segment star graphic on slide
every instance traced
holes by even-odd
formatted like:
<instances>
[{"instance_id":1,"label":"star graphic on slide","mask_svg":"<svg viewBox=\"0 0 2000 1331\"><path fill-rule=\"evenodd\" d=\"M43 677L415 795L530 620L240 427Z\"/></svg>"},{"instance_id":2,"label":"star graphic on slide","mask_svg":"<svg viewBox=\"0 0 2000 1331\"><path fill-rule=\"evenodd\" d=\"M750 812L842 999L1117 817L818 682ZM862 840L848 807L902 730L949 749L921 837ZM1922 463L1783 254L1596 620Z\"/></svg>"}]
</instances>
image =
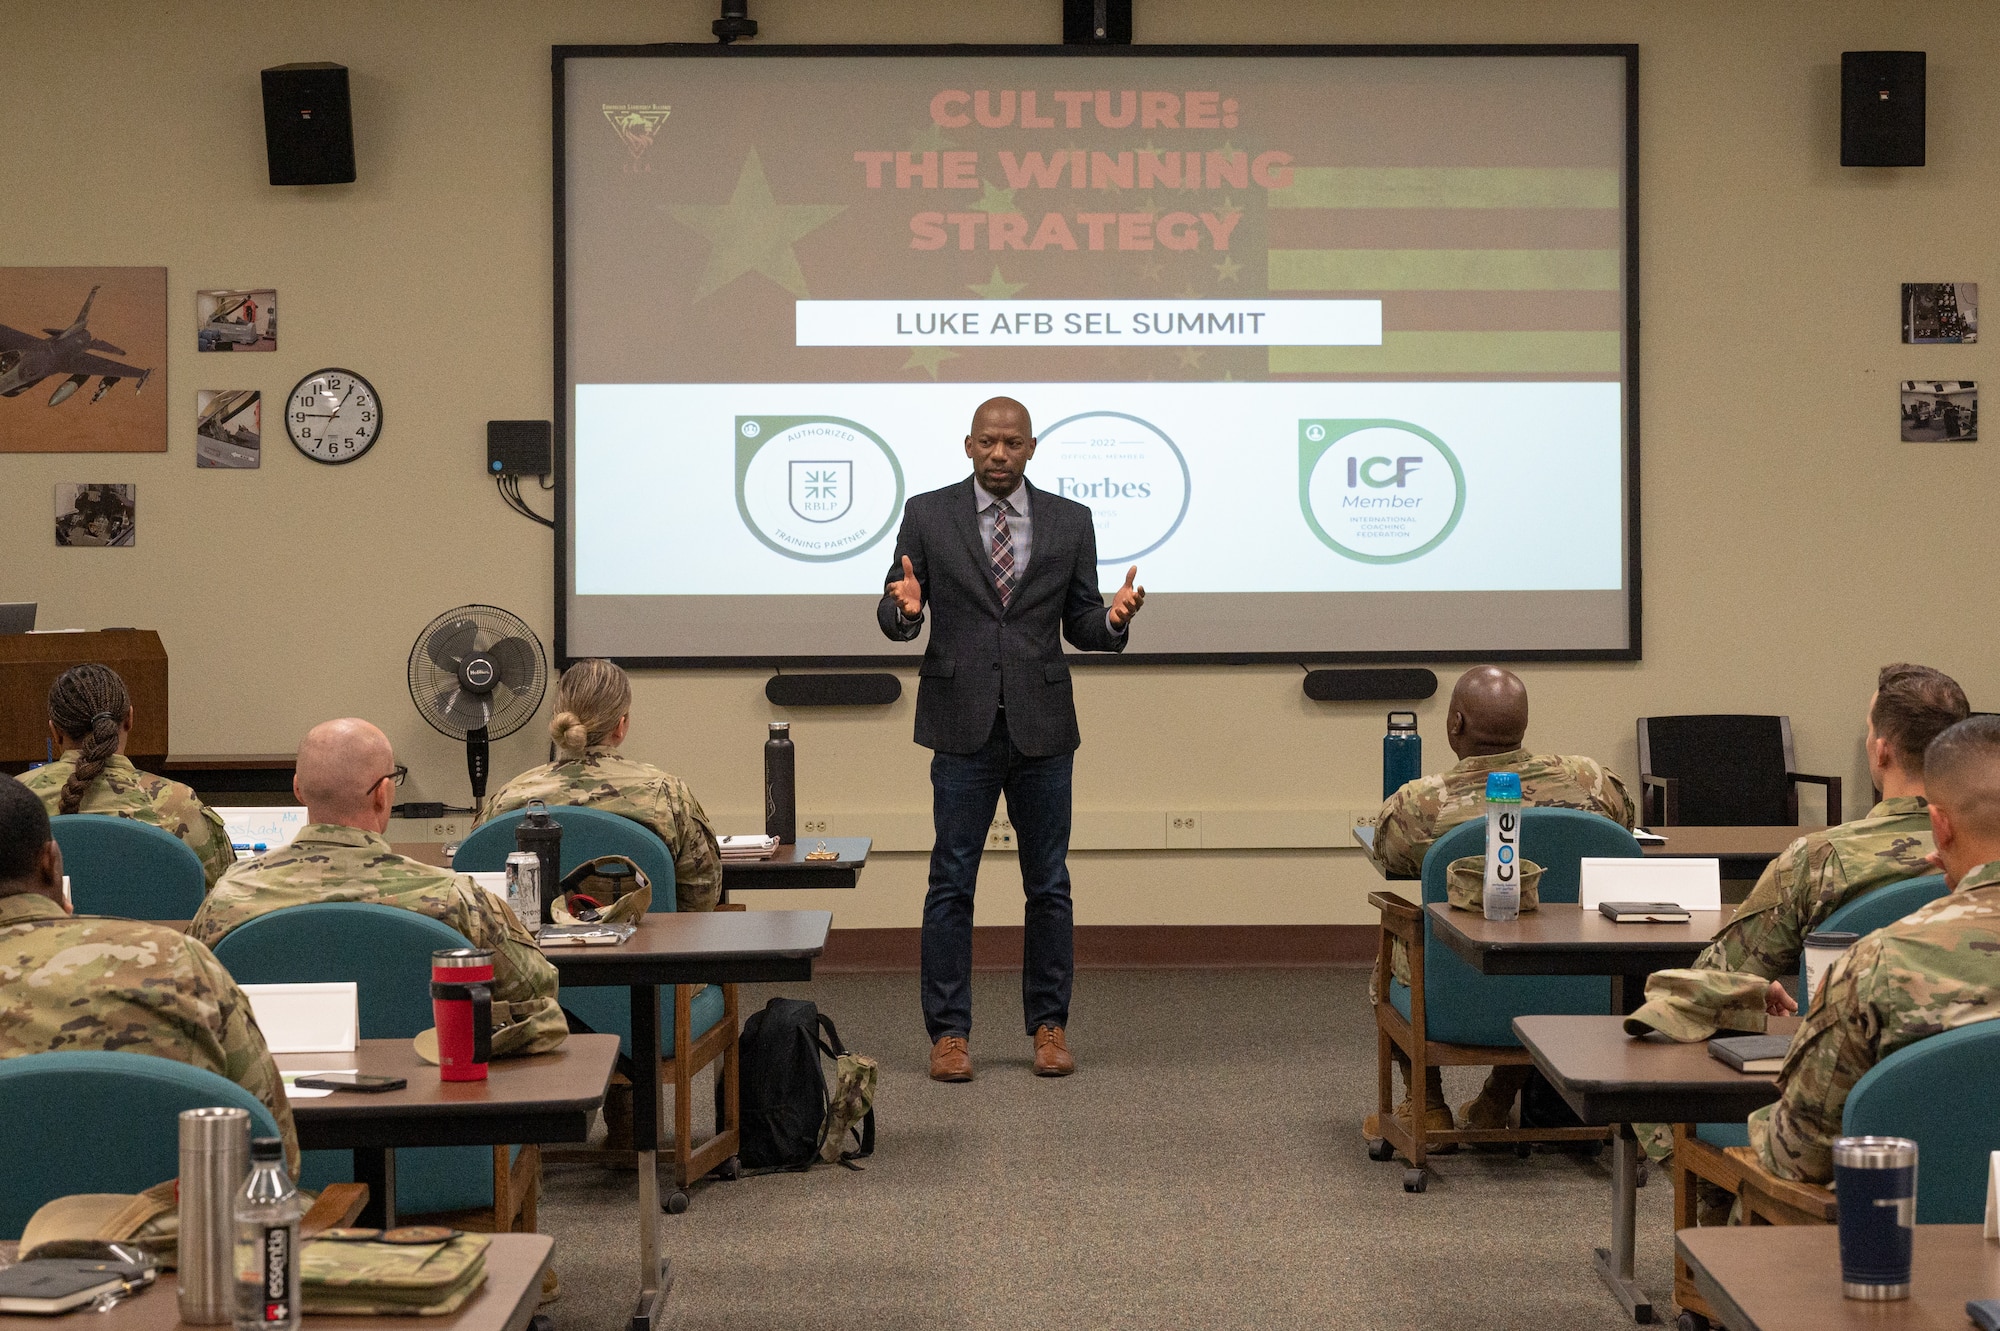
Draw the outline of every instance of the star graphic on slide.
<instances>
[{"instance_id":1,"label":"star graphic on slide","mask_svg":"<svg viewBox=\"0 0 2000 1331\"><path fill-rule=\"evenodd\" d=\"M982 180L983 191L982 196L978 201L970 205L970 210L995 214L1009 214L1018 211L1013 198L1014 190L1002 190L990 183Z\"/></svg>"},{"instance_id":2,"label":"star graphic on slide","mask_svg":"<svg viewBox=\"0 0 2000 1331\"><path fill-rule=\"evenodd\" d=\"M1142 276L1150 281L1160 281L1164 279L1164 265L1158 257L1154 256L1147 259L1141 266L1140 271Z\"/></svg>"},{"instance_id":3,"label":"star graphic on slide","mask_svg":"<svg viewBox=\"0 0 2000 1331\"><path fill-rule=\"evenodd\" d=\"M1226 158L1237 151L1230 140L1225 140L1219 149L1214 150L1220 153Z\"/></svg>"},{"instance_id":4,"label":"star graphic on slide","mask_svg":"<svg viewBox=\"0 0 2000 1331\"><path fill-rule=\"evenodd\" d=\"M1201 294L1193 286L1190 281L1180 294L1178 298L1186 300L1195 300L1202 299Z\"/></svg>"},{"instance_id":5,"label":"star graphic on slide","mask_svg":"<svg viewBox=\"0 0 2000 1331\"><path fill-rule=\"evenodd\" d=\"M753 148L746 158L729 202L719 205L676 204L670 211L677 222L705 236L712 247L696 287L695 299L701 299L747 273L758 272L801 298L810 295L792 245L843 211L845 204L778 204L757 153Z\"/></svg>"},{"instance_id":6,"label":"star graphic on slide","mask_svg":"<svg viewBox=\"0 0 2000 1331\"><path fill-rule=\"evenodd\" d=\"M987 300L1002 300L1011 298L1027 284L1005 281L996 264L988 281L982 284L967 284L968 288Z\"/></svg>"},{"instance_id":7,"label":"star graphic on slide","mask_svg":"<svg viewBox=\"0 0 2000 1331\"><path fill-rule=\"evenodd\" d=\"M957 143L944 134L942 127L934 122L920 130L913 131L911 137L912 150L916 152L931 151L939 151L956 147Z\"/></svg>"},{"instance_id":8,"label":"star graphic on slide","mask_svg":"<svg viewBox=\"0 0 2000 1331\"><path fill-rule=\"evenodd\" d=\"M904 370L915 369L924 369L934 381L938 378L938 369L942 362L959 357L959 353L945 347L916 347L911 350L908 358L900 368Z\"/></svg>"},{"instance_id":9,"label":"star graphic on slide","mask_svg":"<svg viewBox=\"0 0 2000 1331\"><path fill-rule=\"evenodd\" d=\"M1177 354L1181 365L1191 368L1198 369L1205 352L1201 349L1190 347L1180 348Z\"/></svg>"},{"instance_id":10,"label":"star graphic on slide","mask_svg":"<svg viewBox=\"0 0 2000 1331\"><path fill-rule=\"evenodd\" d=\"M1224 259L1219 263L1211 265L1219 274L1218 281L1235 281L1243 266L1236 262L1231 256L1225 255Z\"/></svg>"},{"instance_id":11,"label":"star graphic on slide","mask_svg":"<svg viewBox=\"0 0 2000 1331\"><path fill-rule=\"evenodd\" d=\"M1232 197L1226 196L1216 211L1220 217L1242 212L1241 207L1235 204Z\"/></svg>"}]
</instances>

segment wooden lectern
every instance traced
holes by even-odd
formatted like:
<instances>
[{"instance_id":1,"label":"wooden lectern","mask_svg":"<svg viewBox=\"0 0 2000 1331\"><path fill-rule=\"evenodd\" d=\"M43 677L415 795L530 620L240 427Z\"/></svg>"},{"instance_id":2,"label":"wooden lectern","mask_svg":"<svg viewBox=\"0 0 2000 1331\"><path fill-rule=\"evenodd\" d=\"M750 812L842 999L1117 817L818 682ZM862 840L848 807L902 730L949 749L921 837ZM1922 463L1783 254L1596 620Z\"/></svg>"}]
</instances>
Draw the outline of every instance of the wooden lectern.
<instances>
[{"instance_id":1,"label":"wooden lectern","mask_svg":"<svg viewBox=\"0 0 2000 1331\"><path fill-rule=\"evenodd\" d=\"M47 698L50 687L70 667L91 661L115 669L125 682L136 714L127 754L138 767L157 771L169 752L168 659L157 631L113 628L105 631L10 634L0 635L0 770L14 775L49 757Z\"/></svg>"}]
</instances>

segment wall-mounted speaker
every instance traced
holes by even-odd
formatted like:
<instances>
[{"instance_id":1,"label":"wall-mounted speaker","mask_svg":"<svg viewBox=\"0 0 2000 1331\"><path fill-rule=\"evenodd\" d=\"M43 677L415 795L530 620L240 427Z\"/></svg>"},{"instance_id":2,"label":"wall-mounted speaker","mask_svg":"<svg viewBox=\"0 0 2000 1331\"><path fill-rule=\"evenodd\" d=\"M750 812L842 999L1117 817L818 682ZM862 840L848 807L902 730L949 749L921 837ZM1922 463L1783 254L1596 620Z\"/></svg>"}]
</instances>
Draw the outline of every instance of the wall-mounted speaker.
<instances>
[{"instance_id":1,"label":"wall-mounted speaker","mask_svg":"<svg viewBox=\"0 0 2000 1331\"><path fill-rule=\"evenodd\" d=\"M898 676L883 672L831 673L777 674L768 678L765 688L767 700L776 705L786 707L871 706L893 704L902 695Z\"/></svg>"},{"instance_id":2,"label":"wall-mounted speaker","mask_svg":"<svg viewBox=\"0 0 2000 1331\"><path fill-rule=\"evenodd\" d=\"M1362 701L1410 701L1431 698L1437 690L1438 680L1434 671L1420 668L1309 669L1304 676L1303 685L1306 696L1314 701L1329 702Z\"/></svg>"},{"instance_id":3,"label":"wall-mounted speaker","mask_svg":"<svg viewBox=\"0 0 2000 1331\"><path fill-rule=\"evenodd\" d=\"M487 422L488 464L489 473L494 475L545 476L552 473L552 423L548 421L492 420Z\"/></svg>"},{"instance_id":4,"label":"wall-mounted speaker","mask_svg":"<svg viewBox=\"0 0 2000 1331\"><path fill-rule=\"evenodd\" d=\"M1086 45L1129 45L1133 42L1132 0L1063 0L1064 43Z\"/></svg>"},{"instance_id":5,"label":"wall-mounted speaker","mask_svg":"<svg viewBox=\"0 0 2000 1331\"><path fill-rule=\"evenodd\" d=\"M356 175L347 67L325 61L284 65L261 71L269 177L272 185L310 185L354 182Z\"/></svg>"},{"instance_id":6,"label":"wall-mounted speaker","mask_svg":"<svg viewBox=\"0 0 2000 1331\"><path fill-rule=\"evenodd\" d=\"M1841 165L1865 167L1920 167L1925 165L1926 55L1924 51L1849 51L1842 54Z\"/></svg>"}]
</instances>

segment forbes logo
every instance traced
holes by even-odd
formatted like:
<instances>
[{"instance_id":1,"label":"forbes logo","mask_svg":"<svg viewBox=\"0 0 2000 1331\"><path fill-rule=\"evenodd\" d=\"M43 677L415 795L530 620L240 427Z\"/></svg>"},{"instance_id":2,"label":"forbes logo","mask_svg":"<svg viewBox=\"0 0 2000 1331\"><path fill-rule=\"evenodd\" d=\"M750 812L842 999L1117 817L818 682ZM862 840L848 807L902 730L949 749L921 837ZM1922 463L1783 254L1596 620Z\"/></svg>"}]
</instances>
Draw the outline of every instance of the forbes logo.
<instances>
[{"instance_id":1,"label":"forbes logo","mask_svg":"<svg viewBox=\"0 0 2000 1331\"><path fill-rule=\"evenodd\" d=\"M1126 564L1158 549L1175 533L1186 514L1190 499L1190 474L1184 457L1174 442L1152 423L1129 413L1100 411L1075 414L1044 428L1038 437L1035 469L1038 484L1091 508L1100 564Z\"/></svg>"},{"instance_id":2,"label":"forbes logo","mask_svg":"<svg viewBox=\"0 0 2000 1331\"><path fill-rule=\"evenodd\" d=\"M1419 426L1401 420L1301 420L1300 425L1300 498L1303 517L1316 539L1340 555L1363 563L1388 564L1414 560L1443 544L1457 525L1465 506L1465 478L1457 458L1440 438Z\"/></svg>"},{"instance_id":3,"label":"forbes logo","mask_svg":"<svg viewBox=\"0 0 2000 1331\"><path fill-rule=\"evenodd\" d=\"M831 562L849 558L870 548L885 536L904 503L904 481L898 460L880 436L858 422L830 416L740 416L735 419L737 505L744 524L761 543L781 555L805 562Z\"/></svg>"}]
</instances>

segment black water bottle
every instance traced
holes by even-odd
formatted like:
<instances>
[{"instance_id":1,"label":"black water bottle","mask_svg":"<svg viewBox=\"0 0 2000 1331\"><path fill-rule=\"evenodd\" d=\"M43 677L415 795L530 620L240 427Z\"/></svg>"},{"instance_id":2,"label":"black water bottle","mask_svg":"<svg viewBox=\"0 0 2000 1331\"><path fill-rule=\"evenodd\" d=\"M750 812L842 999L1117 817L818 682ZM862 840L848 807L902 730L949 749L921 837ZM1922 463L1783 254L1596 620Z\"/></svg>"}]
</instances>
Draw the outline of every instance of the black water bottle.
<instances>
[{"instance_id":1,"label":"black water bottle","mask_svg":"<svg viewBox=\"0 0 2000 1331\"><path fill-rule=\"evenodd\" d=\"M789 735L789 722L771 722L769 726L769 736L764 747L764 788L766 811L765 836L776 836L782 844L795 844L796 838L795 749Z\"/></svg>"},{"instance_id":2,"label":"black water bottle","mask_svg":"<svg viewBox=\"0 0 2000 1331\"><path fill-rule=\"evenodd\" d=\"M539 861L540 921L545 927L553 924L552 905L561 890L560 853L562 834L561 824L550 816L543 801L536 800L529 803L528 812L516 825L517 850L536 854Z\"/></svg>"}]
</instances>

